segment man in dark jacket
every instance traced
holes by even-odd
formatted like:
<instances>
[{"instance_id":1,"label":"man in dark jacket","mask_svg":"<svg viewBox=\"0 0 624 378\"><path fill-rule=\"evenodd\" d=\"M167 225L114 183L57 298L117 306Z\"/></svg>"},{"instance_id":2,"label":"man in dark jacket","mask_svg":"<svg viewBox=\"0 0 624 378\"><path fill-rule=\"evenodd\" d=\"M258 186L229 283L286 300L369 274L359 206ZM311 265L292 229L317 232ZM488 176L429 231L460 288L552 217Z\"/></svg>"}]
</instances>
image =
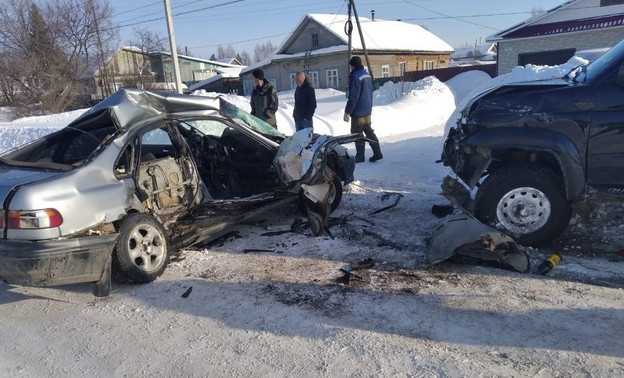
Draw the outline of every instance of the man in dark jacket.
<instances>
[{"instance_id":1,"label":"man in dark jacket","mask_svg":"<svg viewBox=\"0 0 624 378\"><path fill-rule=\"evenodd\" d=\"M349 76L348 95L348 100L345 108L344 121L347 122L351 121L351 133L365 134L368 139L373 140L369 144L373 152L373 156L368 160L374 162L383 158L378 139L371 126L371 120L373 96L373 82L371 77L364 68L360 57L354 55L349 62L351 72ZM365 141L359 141L355 143L356 149L356 164L365 160Z\"/></svg>"},{"instance_id":2,"label":"man in dark jacket","mask_svg":"<svg viewBox=\"0 0 624 378\"><path fill-rule=\"evenodd\" d=\"M295 90L295 103L293 113L293 117L295 122L296 132L305 128L313 128L313 115L317 106L314 88L310 85L308 80L306 77L304 72L300 71L295 74L295 82L297 86Z\"/></svg>"},{"instance_id":3,"label":"man in dark jacket","mask_svg":"<svg viewBox=\"0 0 624 378\"><path fill-rule=\"evenodd\" d=\"M253 78L256 85L252 92L251 99L251 114L263 120L277 129L277 123L275 114L278 109L278 99L275 87L268 81L264 79L264 72L260 69L255 69L252 73Z\"/></svg>"}]
</instances>

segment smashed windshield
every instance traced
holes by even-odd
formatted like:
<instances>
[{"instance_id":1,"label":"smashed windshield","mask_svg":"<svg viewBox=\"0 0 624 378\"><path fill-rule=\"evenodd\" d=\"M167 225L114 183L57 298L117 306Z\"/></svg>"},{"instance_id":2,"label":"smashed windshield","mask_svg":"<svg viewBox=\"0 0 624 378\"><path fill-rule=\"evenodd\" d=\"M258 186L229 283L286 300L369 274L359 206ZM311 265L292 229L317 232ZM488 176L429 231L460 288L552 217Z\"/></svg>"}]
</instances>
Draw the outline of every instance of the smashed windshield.
<instances>
[{"instance_id":1,"label":"smashed windshield","mask_svg":"<svg viewBox=\"0 0 624 378\"><path fill-rule=\"evenodd\" d=\"M220 99L220 111L222 115L238 120L244 125L262 134L276 137L285 138L285 136L276 129L262 120L239 108L222 97Z\"/></svg>"}]
</instances>

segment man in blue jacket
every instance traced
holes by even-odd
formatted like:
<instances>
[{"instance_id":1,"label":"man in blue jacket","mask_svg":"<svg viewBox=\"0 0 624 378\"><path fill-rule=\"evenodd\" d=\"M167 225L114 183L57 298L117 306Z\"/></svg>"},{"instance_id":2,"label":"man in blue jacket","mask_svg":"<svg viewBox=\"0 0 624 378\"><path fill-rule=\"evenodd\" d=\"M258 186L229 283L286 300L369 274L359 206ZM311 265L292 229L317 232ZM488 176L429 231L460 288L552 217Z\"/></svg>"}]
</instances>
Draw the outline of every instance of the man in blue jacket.
<instances>
[{"instance_id":1,"label":"man in blue jacket","mask_svg":"<svg viewBox=\"0 0 624 378\"><path fill-rule=\"evenodd\" d=\"M349 76L348 95L348 100L345 108L344 121L347 122L351 121L351 133L365 134L368 139L372 140L369 144L373 152L373 156L368 161L373 162L383 159L378 139L371 126L371 118L374 86L371 76L367 73L362 64L361 58L357 56L353 56L349 62L351 72ZM355 143L356 149L356 164L365 160L365 141L359 141Z\"/></svg>"}]
</instances>

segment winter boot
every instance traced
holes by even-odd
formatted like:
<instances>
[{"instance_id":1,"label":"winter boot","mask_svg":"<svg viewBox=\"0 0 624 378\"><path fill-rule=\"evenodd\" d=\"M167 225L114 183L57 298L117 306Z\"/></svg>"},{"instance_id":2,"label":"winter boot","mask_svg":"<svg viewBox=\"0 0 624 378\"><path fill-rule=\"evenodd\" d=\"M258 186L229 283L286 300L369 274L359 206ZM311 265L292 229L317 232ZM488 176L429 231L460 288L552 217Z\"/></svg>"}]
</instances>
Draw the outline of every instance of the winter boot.
<instances>
[{"instance_id":1,"label":"winter boot","mask_svg":"<svg viewBox=\"0 0 624 378\"><path fill-rule=\"evenodd\" d=\"M372 142L374 143L370 143L371 148L373 151L373 156L368 160L371 162L375 162L382 159L383 158L383 154L381 152L380 146L378 142Z\"/></svg>"},{"instance_id":2,"label":"winter boot","mask_svg":"<svg viewBox=\"0 0 624 378\"><path fill-rule=\"evenodd\" d=\"M357 163L364 162L365 160L365 144L363 143L359 144L356 144L356 151L355 162Z\"/></svg>"}]
</instances>

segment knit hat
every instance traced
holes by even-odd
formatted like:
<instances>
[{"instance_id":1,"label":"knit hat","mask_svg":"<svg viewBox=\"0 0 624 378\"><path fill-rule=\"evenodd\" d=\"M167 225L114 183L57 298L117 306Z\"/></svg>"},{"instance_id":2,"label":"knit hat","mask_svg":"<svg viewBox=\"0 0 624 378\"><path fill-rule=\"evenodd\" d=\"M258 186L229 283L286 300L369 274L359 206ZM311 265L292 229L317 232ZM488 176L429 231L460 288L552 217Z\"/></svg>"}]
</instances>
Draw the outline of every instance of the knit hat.
<instances>
[{"instance_id":1,"label":"knit hat","mask_svg":"<svg viewBox=\"0 0 624 378\"><path fill-rule=\"evenodd\" d=\"M349 64L355 68L361 68L363 67L361 58L358 56L354 56L350 59Z\"/></svg>"},{"instance_id":2,"label":"knit hat","mask_svg":"<svg viewBox=\"0 0 624 378\"><path fill-rule=\"evenodd\" d=\"M253 70L252 74L256 79L263 80L264 78L264 72L260 69L257 69Z\"/></svg>"}]
</instances>

